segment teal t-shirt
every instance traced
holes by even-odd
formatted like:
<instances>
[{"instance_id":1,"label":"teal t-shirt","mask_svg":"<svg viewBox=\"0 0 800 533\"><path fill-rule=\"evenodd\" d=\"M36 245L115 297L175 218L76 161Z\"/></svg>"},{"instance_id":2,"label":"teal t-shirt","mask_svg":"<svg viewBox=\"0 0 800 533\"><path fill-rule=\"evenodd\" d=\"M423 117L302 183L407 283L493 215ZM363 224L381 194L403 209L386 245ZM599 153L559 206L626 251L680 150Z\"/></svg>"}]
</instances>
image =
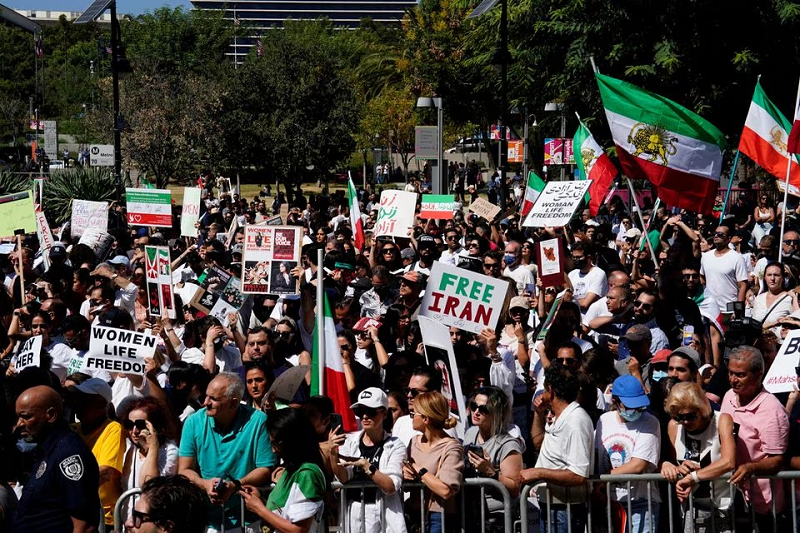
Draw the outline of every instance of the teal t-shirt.
<instances>
[{"instance_id":1,"label":"teal t-shirt","mask_svg":"<svg viewBox=\"0 0 800 533\"><path fill-rule=\"evenodd\" d=\"M241 479L256 468L273 468L277 463L266 428L266 415L262 412L245 405L240 405L237 418L231 430L224 434L216 430L215 420L207 416L205 407L187 418L184 424L179 452L179 457L188 457L197 459L200 476L204 479L224 477L228 474L235 479ZM225 504L226 528L240 527L240 496L234 495ZM221 524L220 507L209 505L208 519L210 524L218 528ZM257 520L256 516L248 512L246 516L247 523Z\"/></svg>"}]
</instances>

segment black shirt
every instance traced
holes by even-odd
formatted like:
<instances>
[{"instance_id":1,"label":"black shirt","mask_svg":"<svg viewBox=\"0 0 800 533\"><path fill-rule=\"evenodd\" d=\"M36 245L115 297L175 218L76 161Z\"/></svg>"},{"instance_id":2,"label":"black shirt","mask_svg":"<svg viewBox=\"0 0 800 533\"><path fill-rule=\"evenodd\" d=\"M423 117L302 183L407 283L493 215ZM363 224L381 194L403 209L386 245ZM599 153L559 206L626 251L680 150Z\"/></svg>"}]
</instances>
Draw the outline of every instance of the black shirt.
<instances>
[{"instance_id":1,"label":"black shirt","mask_svg":"<svg viewBox=\"0 0 800 533\"><path fill-rule=\"evenodd\" d=\"M100 523L99 470L95 457L80 437L63 424L54 427L34 453L35 459L28 482L24 487L14 519L13 531L20 533L26 532L71 533L73 529L72 517L94 525Z\"/></svg>"}]
</instances>

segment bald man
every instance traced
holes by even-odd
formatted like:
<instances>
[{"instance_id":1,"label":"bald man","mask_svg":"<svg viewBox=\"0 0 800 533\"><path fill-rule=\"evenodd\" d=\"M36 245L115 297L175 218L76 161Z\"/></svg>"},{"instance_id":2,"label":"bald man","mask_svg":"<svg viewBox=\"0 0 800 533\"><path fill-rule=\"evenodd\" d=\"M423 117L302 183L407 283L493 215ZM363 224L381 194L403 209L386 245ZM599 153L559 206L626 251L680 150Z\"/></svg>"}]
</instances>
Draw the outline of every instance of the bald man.
<instances>
[{"instance_id":1,"label":"bald man","mask_svg":"<svg viewBox=\"0 0 800 533\"><path fill-rule=\"evenodd\" d=\"M603 297L591 304L582 320L584 332L588 334L590 330L589 323L596 318L610 315L606 297ZM609 290L616 287L629 288L631 280L629 276L625 271L619 270L612 270L608 276L608 286Z\"/></svg>"},{"instance_id":2,"label":"bald man","mask_svg":"<svg viewBox=\"0 0 800 533\"><path fill-rule=\"evenodd\" d=\"M16 403L17 422L14 429L18 436L28 442L37 444L29 481L24 487L14 519L13 531L21 533L27 532L80 533L96 531L100 518L100 502L98 494L99 472L97 463L91 451L75 433L71 431L62 418L63 406L60 395L50 387L39 386L28 389L21 394Z\"/></svg>"}]
</instances>

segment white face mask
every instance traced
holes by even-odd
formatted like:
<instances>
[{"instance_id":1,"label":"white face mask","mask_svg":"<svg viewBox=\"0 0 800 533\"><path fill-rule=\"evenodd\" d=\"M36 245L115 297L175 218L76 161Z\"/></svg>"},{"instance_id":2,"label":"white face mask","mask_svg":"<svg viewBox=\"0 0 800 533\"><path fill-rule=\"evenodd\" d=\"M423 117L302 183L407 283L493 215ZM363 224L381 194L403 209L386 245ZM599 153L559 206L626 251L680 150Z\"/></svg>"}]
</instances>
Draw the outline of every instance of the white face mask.
<instances>
[{"instance_id":1,"label":"white face mask","mask_svg":"<svg viewBox=\"0 0 800 533\"><path fill-rule=\"evenodd\" d=\"M618 412L621 418L627 422L634 422L641 418L643 411L637 410L631 410L620 408Z\"/></svg>"}]
</instances>

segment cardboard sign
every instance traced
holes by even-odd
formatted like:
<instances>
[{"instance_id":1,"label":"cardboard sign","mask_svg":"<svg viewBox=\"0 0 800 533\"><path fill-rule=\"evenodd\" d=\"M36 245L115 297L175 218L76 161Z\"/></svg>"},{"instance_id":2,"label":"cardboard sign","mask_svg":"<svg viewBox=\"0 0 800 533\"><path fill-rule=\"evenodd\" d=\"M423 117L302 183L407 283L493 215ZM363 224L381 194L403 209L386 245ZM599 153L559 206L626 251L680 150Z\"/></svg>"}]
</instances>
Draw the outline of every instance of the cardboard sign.
<instances>
[{"instance_id":1,"label":"cardboard sign","mask_svg":"<svg viewBox=\"0 0 800 533\"><path fill-rule=\"evenodd\" d=\"M800 188L790 183L789 188L788 194L795 196L800 197ZM786 193L786 185L785 181L781 180L775 180L778 188L781 193Z\"/></svg>"},{"instance_id":2,"label":"cardboard sign","mask_svg":"<svg viewBox=\"0 0 800 533\"><path fill-rule=\"evenodd\" d=\"M463 439L467 417L467 413L459 373L449 332L449 328L431 319L420 316L419 322L427 364L439 371L442 379L441 393L448 401L450 408L451 414L457 418L456 432L459 438Z\"/></svg>"},{"instance_id":3,"label":"cardboard sign","mask_svg":"<svg viewBox=\"0 0 800 533\"><path fill-rule=\"evenodd\" d=\"M544 287L561 285L564 281L564 257L563 248L561 244L561 239L556 238L538 242L536 250L538 271Z\"/></svg>"},{"instance_id":4,"label":"cardboard sign","mask_svg":"<svg viewBox=\"0 0 800 533\"><path fill-rule=\"evenodd\" d=\"M127 221L129 225L172 228L171 191L166 189L148 189L126 188Z\"/></svg>"},{"instance_id":5,"label":"cardboard sign","mask_svg":"<svg viewBox=\"0 0 800 533\"><path fill-rule=\"evenodd\" d=\"M197 289L189 304L205 314L217 317L225 328L229 325L228 314L239 311L242 316L249 313L253 299L241 293L240 288L241 283L239 278L234 277L225 271L217 268L211 268L205 273L201 284L201 288Z\"/></svg>"},{"instance_id":6,"label":"cardboard sign","mask_svg":"<svg viewBox=\"0 0 800 533\"><path fill-rule=\"evenodd\" d=\"M27 233L35 233L37 229L33 195L30 191L26 191L0 197L0 237L11 237L15 235L15 230L22 229Z\"/></svg>"},{"instance_id":7,"label":"cardboard sign","mask_svg":"<svg viewBox=\"0 0 800 533\"><path fill-rule=\"evenodd\" d=\"M567 181L563 182L553 181L547 183L534 204L524 222L522 227L563 227L568 224L591 184L592 180Z\"/></svg>"},{"instance_id":8,"label":"cardboard sign","mask_svg":"<svg viewBox=\"0 0 800 533\"><path fill-rule=\"evenodd\" d=\"M90 247L94 251L95 255L99 261L103 261L106 257L115 238L104 230L93 228L87 228L79 240L79 244L83 244Z\"/></svg>"},{"instance_id":9,"label":"cardboard sign","mask_svg":"<svg viewBox=\"0 0 800 533\"><path fill-rule=\"evenodd\" d=\"M427 219L443 219L448 220L453 218L455 200L453 195L434 195L422 195L420 218Z\"/></svg>"},{"instance_id":10,"label":"cardboard sign","mask_svg":"<svg viewBox=\"0 0 800 533\"><path fill-rule=\"evenodd\" d=\"M264 221L263 224L268 225L283 225L283 221L281 216L277 215Z\"/></svg>"},{"instance_id":11,"label":"cardboard sign","mask_svg":"<svg viewBox=\"0 0 800 533\"><path fill-rule=\"evenodd\" d=\"M486 200L479 198L469 204L469 211L473 212L490 222L494 220L497 215L501 212L501 208L492 204Z\"/></svg>"},{"instance_id":12,"label":"cardboard sign","mask_svg":"<svg viewBox=\"0 0 800 533\"><path fill-rule=\"evenodd\" d=\"M152 335L111 327L94 325L91 329L91 333L89 349L83 360L82 370L102 370L113 372L142 375L145 373L145 358L153 356L158 344L158 338Z\"/></svg>"},{"instance_id":13,"label":"cardboard sign","mask_svg":"<svg viewBox=\"0 0 800 533\"><path fill-rule=\"evenodd\" d=\"M277 377L268 391L267 394L274 392L277 398L286 401L291 401L294 397L301 385L310 367L309 365L299 365L288 369L284 371Z\"/></svg>"},{"instance_id":14,"label":"cardboard sign","mask_svg":"<svg viewBox=\"0 0 800 533\"><path fill-rule=\"evenodd\" d=\"M35 214L37 225L37 233L39 240L41 250L49 250L55 241L45 215L43 211L36 211Z\"/></svg>"},{"instance_id":15,"label":"cardboard sign","mask_svg":"<svg viewBox=\"0 0 800 533\"><path fill-rule=\"evenodd\" d=\"M145 258L148 304L148 313L152 316L175 318L175 307L172 283L172 275L169 248L160 246L145 246Z\"/></svg>"},{"instance_id":16,"label":"cardboard sign","mask_svg":"<svg viewBox=\"0 0 800 533\"><path fill-rule=\"evenodd\" d=\"M94 229L106 232L108 228L108 203L74 199L73 198L70 231L72 236L81 237L87 229Z\"/></svg>"},{"instance_id":17,"label":"cardboard sign","mask_svg":"<svg viewBox=\"0 0 800 533\"><path fill-rule=\"evenodd\" d=\"M501 312L509 286L509 282L469 271L461 268L435 261L431 269L431 273L421 305L419 315L428 317L439 323L478 333L485 328L495 328Z\"/></svg>"},{"instance_id":18,"label":"cardboard sign","mask_svg":"<svg viewBox=\"0 0 800 533\"><path fill-rule=\"evenodd\" d=\"M800 365L800 330L790 330L784 340L782 345L763 382L764 388L773 394L793 391L796 387L797 381L796 366Z\"/></svg>"},{"instance_id":19,"label":"cardboard sign","mask_svg":"<svg viewBox=\"0 0 800 533\"><path fill-rule=\"evenodd\" d=\"M380 328L382 324L381 322L372 318L368 317L362 317L353 325L352 330L355 331L366 331L372 327L376 328Z\"/></svg>"},{"instance_id":20,"label":"cardboard sign","mask_svg":"<svg viewBox=\"0 0 800 533\"><path fill-rule=\"evenodd\" d=\"M289 273L299 264L301 254L302 228L295 226L249 225L245 227L245 236L242 263L242 291L247 294L298 294L300 281Z\"/></svg>"},{"instance_id":21,"label":"cardboard sign","mask_svg":"<svg viewBox=\"0 0 800 533\"><path fill-rule=\"evenodd\" d=\"M181 219L181 236L188 237L197 237L197 232L196 223L199 219L201 198L201 189L194 187L184 187L184 198Z\"/></svg>"},{"instance_id":22,"label":"cardboard sign","mask_svg":"<svg viewBox=\"0 0 800 533\"><path fill-rule=\"evenodd\" d=\"M542 322L541 327L536 337L537 340L544 341L549 330L555 319L557 313L560 308L561 304L566 293L566 289L557 295L545 320Z\"/></svg>"},{"instance_id":23,"label":"cardboard sign","mask_svg":"<svg viewBox=\"0 0 800 533\"><path fill-rule=\"evenodd\" d=\"M396 190L384 190L381 194L378 215L373 231L374 236L390 236L407 238L409 230L413 225L417 196L415 193Z\"/></svg>"},{"instance_id":24,"label":"cardboard sign","mask_svg":"<svg viewBox=\"0 0 800 533\"><path fill-rule=\"evenodd\" d=\"M14 359L14 367L16 372L18 373L27 368L32 367L39 367L41 361L42 339L41 334L30 338L25 341L20 350Z\"/></svg>"}]
</instances>

